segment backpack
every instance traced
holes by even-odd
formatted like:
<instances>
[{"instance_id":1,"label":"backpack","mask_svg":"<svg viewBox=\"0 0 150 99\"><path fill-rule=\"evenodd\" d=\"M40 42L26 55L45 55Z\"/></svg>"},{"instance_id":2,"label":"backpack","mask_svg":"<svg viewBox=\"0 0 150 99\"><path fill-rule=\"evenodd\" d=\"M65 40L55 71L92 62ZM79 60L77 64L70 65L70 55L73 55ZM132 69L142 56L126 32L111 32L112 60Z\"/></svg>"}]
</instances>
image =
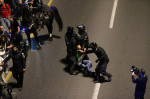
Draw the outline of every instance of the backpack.
<instances>
[{"instance_id":1,"label":"backpack","mask_svg":"<svg viewBox=\"0 0 150 99\"><path fill-rule=\"evenodd\" d=\"M8 7L5 2L5 7L7 7L2 9L7 9L8 11ZM1 7L0 10L1 12Z\"/></svg>"}]
</instances>

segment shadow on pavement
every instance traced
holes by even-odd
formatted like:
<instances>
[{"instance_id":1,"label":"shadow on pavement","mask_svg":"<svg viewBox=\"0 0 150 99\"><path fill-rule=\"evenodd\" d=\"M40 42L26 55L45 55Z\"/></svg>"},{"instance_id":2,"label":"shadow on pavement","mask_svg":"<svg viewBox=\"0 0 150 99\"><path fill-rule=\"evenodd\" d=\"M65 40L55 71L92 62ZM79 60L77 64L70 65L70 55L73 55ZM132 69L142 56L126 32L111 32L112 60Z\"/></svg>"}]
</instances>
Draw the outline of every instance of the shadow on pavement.
<instances>
[{"instance_id":1,"label":"shadow on pavement","mask_svg":"<svg viewBox=\"0 0 150 99\"><path fill-rule=\"evenodd\" d=\"M12 82L8 83L8 86L11 86L13 88L11 89L15 88L19 88L17 84L15 82Z\"/></svg>"}]
</instances>

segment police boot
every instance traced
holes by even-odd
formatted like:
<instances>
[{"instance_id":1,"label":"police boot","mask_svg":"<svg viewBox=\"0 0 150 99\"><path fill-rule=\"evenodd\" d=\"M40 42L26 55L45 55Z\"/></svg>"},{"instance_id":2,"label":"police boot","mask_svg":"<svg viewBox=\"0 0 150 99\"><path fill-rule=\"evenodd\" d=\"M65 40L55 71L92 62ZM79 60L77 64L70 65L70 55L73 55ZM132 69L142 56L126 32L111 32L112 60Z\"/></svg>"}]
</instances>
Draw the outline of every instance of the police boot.
<instances>
[{"instance_id":1,"label":"police boot","mask_svg":"<svg viewBox=\"0 0 150 99\"><path fill-rule=\"evenodd\" d=\"M109 82L113 79L111 79L112 75L110 73L107 81Z\"/></svg>"},{"instance_id":2,"label":"police boot","mask_svg":"<svg viewBox=\"0 0 150 99\"><path fill-rule=\"evenodd\" d=\"M38 43L38 50L42 50L42 48L40 43Z\"/></svg>"},{"instance_id":3,"label":"police boot","mask_svg":"<svg viewBox=\"0 0 150 99\"><path fill-rule=\"evenodd\" d=\"M50 32L48 42L49 43L53 42L52 41L53 36Z\"/></svg>"}]
</instances>

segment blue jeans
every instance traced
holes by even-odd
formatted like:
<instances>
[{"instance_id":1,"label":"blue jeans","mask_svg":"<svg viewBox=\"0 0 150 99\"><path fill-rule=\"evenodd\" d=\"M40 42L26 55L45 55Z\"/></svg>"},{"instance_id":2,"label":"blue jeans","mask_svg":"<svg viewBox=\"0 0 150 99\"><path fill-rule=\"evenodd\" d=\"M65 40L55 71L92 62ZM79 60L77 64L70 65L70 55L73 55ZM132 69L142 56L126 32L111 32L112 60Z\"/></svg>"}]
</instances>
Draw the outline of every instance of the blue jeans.
<instances>
[{"instance_id":1,"label":"blue jeans","mask_svg":"<svg viewBox=\"0 0 150 99\"><path fill-rule=\"evenodd\" d=\"M90 60L82 60L78 62L78 65L84 68L87 67L89 73L93 72L90 70L91 62Z\"/></svg>"},{"instance_id":2,"label":"blue jeans","mask_svg":"<svg viewBox=\"0 0 150 99\"><path fill-rule=\"evenodd\" d=\"M0 22L4 29L4 31L6 31L5 27L7 26L8 30L10 30L10 20L9 22L8 18L0 18Z\"/></svg>"}]
</instances>

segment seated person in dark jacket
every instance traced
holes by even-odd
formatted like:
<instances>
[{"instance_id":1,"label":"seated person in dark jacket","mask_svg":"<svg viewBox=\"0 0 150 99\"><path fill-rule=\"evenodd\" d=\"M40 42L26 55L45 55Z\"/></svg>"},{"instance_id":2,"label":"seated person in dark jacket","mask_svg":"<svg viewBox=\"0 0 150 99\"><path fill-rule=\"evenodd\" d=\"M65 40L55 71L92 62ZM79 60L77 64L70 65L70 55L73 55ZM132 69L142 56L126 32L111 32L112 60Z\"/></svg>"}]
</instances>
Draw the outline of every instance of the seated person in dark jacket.
<instances>
[{"instance_id":1,"label":"seated person in dark jacket","mask_svg":"<svg viewBox=\"0 0 150 99\"><path fill-rule=\"evenodd\" d=\"M146 90L146 86L148 78L147 77L145 74L145 71L142 69L141 69L138 74L138 78L135 79L134 75L136 74L133 72L132 73L132 82L135 83L136 83L135 94L135 99L144 99L144 95Z\"/></svg>"}]
</instances>

